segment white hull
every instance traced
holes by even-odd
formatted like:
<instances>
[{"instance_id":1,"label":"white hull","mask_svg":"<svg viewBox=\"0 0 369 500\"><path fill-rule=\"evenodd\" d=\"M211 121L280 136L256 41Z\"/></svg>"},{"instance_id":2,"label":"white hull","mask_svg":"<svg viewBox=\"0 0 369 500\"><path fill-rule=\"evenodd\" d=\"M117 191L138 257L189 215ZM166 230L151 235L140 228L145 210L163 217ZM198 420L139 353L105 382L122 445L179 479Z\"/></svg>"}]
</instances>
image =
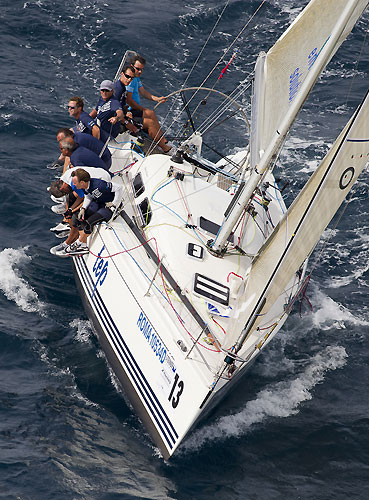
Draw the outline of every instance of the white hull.
<instances>
[{"instance_id":1,"label":"white hull","mask_svg":"<svg viewBox=\"0 0 369 500\"><path fill-rule=\"evenodd\" d=\"M244 325L237 324L237 315L231 313L229 317L220 317L207 312L208 302L215 304L225 316L227 307L193 292L195 276L200 273L230 288L229 306L235 310L242 281L238 277L233 288L226 280L237 274L244 274L251 261L248 256L219 258L209 253L201 260L185 255L188 242L195 242L192 229L173 227L176 218L183 208L182 201L172 199L170 211L155 212L154 200L159 200L155 191L158 178L164 177L170 167L178 168L168 156L154 155L142 165L133 166L141 173L145 191L135 199L129 196L136 170L121 178L126 190L124 210L114 222L101 224L89 239L90 255L74 257L76 279L87 313L94 325L107 358L137 413L165 458L169 458L196 422L231 389L252 363L262 348L277 332L287 317L284 309L287 295L280 298L265 323L268 329L252 332L238 355L247 358L247 362L236 362L232 368L224 361L227 355L220 347L229 328L238 328L240 334ZM201 190L191 175L181 181L181 189L186 190L193 215L197 209L206 218L210 218L212 213L203 210L204 196L212 206L216 192L218 205L227 205L230 195L212 182L207 193L204 188L200 199L195 198ZM137 214L136 207L151 192L152 222L148 226L146 235L131 221ZM253 251L253 244L248 247L253 252L265 238L259 234ZM271 211L276 218L280 211L280 199ZM294 281L293 292L288 292L289 299L298 289L298 280ZM181 171L192 171L192 165L180 165ZM113 160L113 171L121 168L120 161ZM165 256L158 271L158 255ZM155 226L159 216L164 225ZM172 197L174 191L167 191L166 196Z\"/></svg>"},{"instance_id":2,"label":"white hull","mask_svg":"<svg viewBox=\"0 0 369 500\"><path fill-rule=\"evenodd\" d=\"M169 458L196 422L233 387L285 322L296 297L303 287L307 259L367 162L369 96L364 99L319 166L287 210L272 173L280 149L299 111L317 79L368 4L367 0L311 0L295 21L270 50L258 59L252 105L250 143L251 157L246 149L226 158L209 144L207 134L220 125L229 127L232 117L242 140L249 133L241 127L248 122L244 109L230 97L213 88L184 87L168 96L180 99L170 108L174 119L165 132L167 139L170 131L180 148L175 157L156 154L143 157L125 146L130 139L127 133L108 144L113 156L112 171L116 173L115 181L122 183L124 195L121 212L113 221L99 225L89 239L89 255L74 258L77 281L88 313L94 323L107 357L133 405L165 458ZM216 165L200 156L203 146L222 159Z\"/></svg>"}]
</instances>

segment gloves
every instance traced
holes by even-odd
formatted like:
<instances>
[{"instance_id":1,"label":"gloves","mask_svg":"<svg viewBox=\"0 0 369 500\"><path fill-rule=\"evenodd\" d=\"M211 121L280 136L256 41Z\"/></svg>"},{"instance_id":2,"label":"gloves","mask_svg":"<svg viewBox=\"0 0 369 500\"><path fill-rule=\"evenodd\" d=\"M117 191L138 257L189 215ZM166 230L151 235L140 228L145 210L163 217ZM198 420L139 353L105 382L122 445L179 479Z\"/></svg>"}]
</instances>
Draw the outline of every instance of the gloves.
<instances>
[{"instance_id":1,"label":"gloves","mask_svg":"<svg viewBox=\"0 0 369 500\"><path fill-rule=\"evenodd\" d=\"M63 214L64 218L67 219L71 219L72 217L73 212L72 211L69 207Z\"/></svg>"},{"instance_id":2,"label":"gloves","mask_svg":"<svg viewBox=\"0 0 369 500\"><path fill-rule=\"evenodd\" d=\"M78 215L78 220L84 220L85 213L86 209L85 208L81 208Z\"/></svg>"}]
</instances>

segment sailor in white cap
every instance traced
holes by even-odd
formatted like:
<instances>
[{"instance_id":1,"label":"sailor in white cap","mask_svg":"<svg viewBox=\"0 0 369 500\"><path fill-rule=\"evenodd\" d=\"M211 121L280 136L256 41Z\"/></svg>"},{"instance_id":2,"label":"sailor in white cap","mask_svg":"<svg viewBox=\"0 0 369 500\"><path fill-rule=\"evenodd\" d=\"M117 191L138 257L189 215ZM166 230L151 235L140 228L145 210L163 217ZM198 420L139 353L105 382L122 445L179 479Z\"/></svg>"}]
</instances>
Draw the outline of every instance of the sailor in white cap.
<instances>
[{"instance_id":1,"label":"sailor in white cap","mask_svg":"<svg viewBox=\"0 0 369 500\"><path fill-rule=\"evenodd\" d=\"M112 81L108 80L104 80L99 87L101 96L95 108L91 111L90 116L95 119L97 119L97 123L99 126L99 130L97 134L93 133L93 135L104 142L110 137L114 138L119 134L120 126L120 122L124 123L126 120L120 104L118 100L114 98L114 85Z\"/></svg>"}]
</instances>

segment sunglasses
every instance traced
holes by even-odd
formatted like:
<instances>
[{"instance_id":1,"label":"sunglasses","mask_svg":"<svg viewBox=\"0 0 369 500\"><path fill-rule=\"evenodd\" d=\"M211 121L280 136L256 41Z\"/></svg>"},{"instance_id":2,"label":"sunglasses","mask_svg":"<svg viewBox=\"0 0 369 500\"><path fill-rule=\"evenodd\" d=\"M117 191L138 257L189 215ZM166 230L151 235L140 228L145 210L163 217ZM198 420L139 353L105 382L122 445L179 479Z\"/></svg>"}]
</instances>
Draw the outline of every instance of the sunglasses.
<instances>
[{"instance_id":1,"label":"sunglasses","mask_svg":"<svg viewBox=\"0 0 369 500\"><path fill-rule=\"evenodd\" d=\"M124 73L124 75L127 79L131 79L136 78L134 76L130 75Z\"/></svg>"},{"instance_id":2,"label":"sunglasses","mask_svg":"<svg viewBox=\"0 0 369 500\"><path fill-rule=\"evenodd\" d=\"M112 92L112 90L106 89L100 89L101 92Z\"/></svg>"},{"instance_id":3,"label":"sunglasses","mask_svg":"<svg viewBox=\"0 0 369 500\"><path fill-rule=\"evenodd\" d=\"M132 67L137 71L141 71L142 72L144 68L139 68L135 66Z\"/></svg>"},{"instance_id":4,"label":"sunglasses","mask_svg":"<svg viewBox=\"0 0 369 500\"><path fill-rule=\"evenodd\" d=\"M74 109L77 107L75 106L69 106L68 104L68 109Z\"/></svg>"}]
</instances>

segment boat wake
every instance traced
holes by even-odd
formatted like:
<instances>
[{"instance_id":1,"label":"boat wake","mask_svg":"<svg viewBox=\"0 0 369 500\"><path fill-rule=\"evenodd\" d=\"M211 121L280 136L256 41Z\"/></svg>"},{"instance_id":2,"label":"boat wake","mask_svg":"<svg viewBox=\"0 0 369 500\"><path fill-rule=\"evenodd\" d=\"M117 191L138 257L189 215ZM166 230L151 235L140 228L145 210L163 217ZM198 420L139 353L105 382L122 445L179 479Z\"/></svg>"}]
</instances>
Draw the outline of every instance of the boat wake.
<instances>
[{"instance_id":1,"label":"boat wake","mask_svg":"<svg viewBox=\"0 0 369 500\"><path fill-rule=\"evenodd\" d=\"M36 312L43 316L45 315L45 304L39 300L38 296L34 289L20 275L19 267L31 260L31 257L26 254L27 246L19 249L7 248L0 252L0 267L2 271L0 275L0 288L9 301L14 301L19 308L26 312Z\"/></svg>"},{"instance_id":2,"label":"boat wake","mask_svg":"<svg viewBox=\"0 0 369 500\"><path fill-rule=\"evenodd\" d=\"M183 452L192 452L199 449L206 443L221 441L234 437L238 438L252 431L255 425L263 423L271 417L285 418L298 413L300 404L313 398L312 393L315 386L323 381L327 372L343 367L346 362L347 354L343 346L328 346L321 352L312 357L310 364L293 380L280 382L270 385L268 389L261 390L255 400L250 401L236 414L222 417L214 423L195 432L184 444L182 448Z\"/></svg>"}]
</instances>

